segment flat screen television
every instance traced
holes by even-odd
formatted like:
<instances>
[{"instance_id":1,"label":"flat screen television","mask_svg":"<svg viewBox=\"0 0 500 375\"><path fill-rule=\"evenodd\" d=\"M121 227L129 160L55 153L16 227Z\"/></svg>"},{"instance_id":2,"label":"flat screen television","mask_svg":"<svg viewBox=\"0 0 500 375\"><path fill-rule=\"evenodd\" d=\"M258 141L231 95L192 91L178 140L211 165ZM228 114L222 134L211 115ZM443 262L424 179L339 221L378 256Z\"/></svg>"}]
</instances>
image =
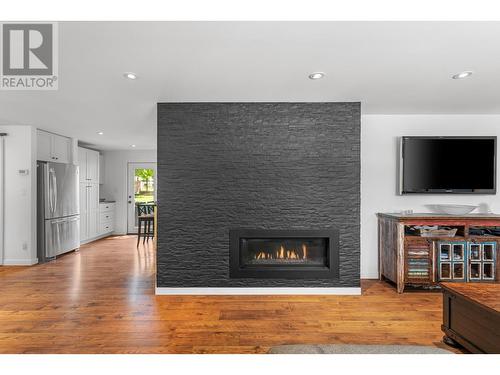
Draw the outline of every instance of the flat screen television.
<instances>
[{"instance_id":1,"label":"flat screen television","mask_svg":"<svg viewBox=\"0 0 500 375\"><path fill-rule=\"evenodd\" d=\"M455 194L496 194L496 137L402 137L400 152L400 194L438 194L442 193Z\"/></svg>"}]
</instances>

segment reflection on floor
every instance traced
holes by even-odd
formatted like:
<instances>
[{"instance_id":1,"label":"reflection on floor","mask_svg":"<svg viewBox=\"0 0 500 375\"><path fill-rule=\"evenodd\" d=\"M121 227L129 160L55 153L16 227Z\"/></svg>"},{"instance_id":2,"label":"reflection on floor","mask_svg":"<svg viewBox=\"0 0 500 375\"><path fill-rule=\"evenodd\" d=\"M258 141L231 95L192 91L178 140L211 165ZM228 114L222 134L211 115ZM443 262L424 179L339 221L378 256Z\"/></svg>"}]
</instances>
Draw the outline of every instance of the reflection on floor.
<instances>
[{"instance_id":1,"label":"reflection on floor","mask_svg":"<svg viewBox=\"0 0 500 375\"><path fill-rule=\"evenodd\" d=\"M266 352L272 345L316 343L413 344L441 346L441 293L406 293L399 296L392 287L377 281L363 281L363 296L154 296L155 255L151 241L136 248L135 236L111 237L82 246L81 251L70 253L51 263L30 267L0 267L0 353L187 353L191 352L256 353Z\"/></svg>"}]
</instances>

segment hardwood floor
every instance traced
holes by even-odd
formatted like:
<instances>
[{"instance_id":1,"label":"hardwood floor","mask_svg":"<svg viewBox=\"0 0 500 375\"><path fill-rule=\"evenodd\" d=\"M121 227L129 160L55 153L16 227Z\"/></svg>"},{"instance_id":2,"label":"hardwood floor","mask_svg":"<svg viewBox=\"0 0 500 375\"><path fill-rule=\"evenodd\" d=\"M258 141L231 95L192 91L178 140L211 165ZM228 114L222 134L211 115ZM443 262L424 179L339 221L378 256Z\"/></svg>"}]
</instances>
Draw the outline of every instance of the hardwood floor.
<instances>
[{"instance_id":1,"label":"hardwood floor","mask_svg":"<svg viewBox=\"0 0 500 375\"><path fill-rule=\"evenodd\" d=\"M81 247L80 251L68 254L51 263L30 267L0 267L0 353L264 353L272 346L281 344L324 343L411 344L444 346L441 342L441 294L422 292L398 295L393 287L378 281L362 281L363 296L154 296L155 258L151 243L137 249L134 236L110 237Z\"/></svg>"}]
</instances>

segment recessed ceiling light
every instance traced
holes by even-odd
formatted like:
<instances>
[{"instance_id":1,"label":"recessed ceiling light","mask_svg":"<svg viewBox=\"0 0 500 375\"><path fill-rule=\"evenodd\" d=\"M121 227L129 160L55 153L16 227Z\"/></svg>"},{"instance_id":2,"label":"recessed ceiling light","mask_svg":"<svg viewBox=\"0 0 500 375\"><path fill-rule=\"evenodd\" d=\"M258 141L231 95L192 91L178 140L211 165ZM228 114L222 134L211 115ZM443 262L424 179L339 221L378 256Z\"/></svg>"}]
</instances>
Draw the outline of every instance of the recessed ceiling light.
<instances>
[{"instance_id":1,"label":"recessed ceiling light","mask_svg":"<svg viewBox=\"0 0 500 375\"><path fill-rule=\"evenodd\" d=\"M137 75L135 73L131 72L126 72L125 74L124 72L124 77L129 79L133 80L137 79Z\"/></svg>"},{"instance_id":2,"label":"recessed ceiling light","mask_svg":"<svg viewBox=\"0 0 500 375\"><path fill-rule=\"evenodd\" d=\"M134 148L137 146L134 144L132 144L131 147Z\"/></svg>"},{"instance_id":3,"label":"recessed ceiling light","mask_svg":"<svg viewBox=\"0 0 500 375\"><path fill-rule=\"evenodd\" d=\"M470 76L474 73L471 71L465 71L458 73L452 76L452 79L462 79Z\"/></svg>"},{"instance_id":4,"label":"recessed ceiling light","mask_svg":"<svg viewBox=\"0 0 500 375\"><path fill-rule=\"evenodd\" d=\"M96 133L99 135L103 135L105 133L101 131L100 131Z\"/></svg>"},{"instance_id":5,"label":"recessed ceiling light","mask_svg":"<svg viewBox=\"0 0 500 375\"><path fill-rule=\"evenodd\" d=\"M314 80L320 79L324 77L325 75L325 73L323 72L314 72L308 75L309 79Z\"/></svg>"}]
</instances>

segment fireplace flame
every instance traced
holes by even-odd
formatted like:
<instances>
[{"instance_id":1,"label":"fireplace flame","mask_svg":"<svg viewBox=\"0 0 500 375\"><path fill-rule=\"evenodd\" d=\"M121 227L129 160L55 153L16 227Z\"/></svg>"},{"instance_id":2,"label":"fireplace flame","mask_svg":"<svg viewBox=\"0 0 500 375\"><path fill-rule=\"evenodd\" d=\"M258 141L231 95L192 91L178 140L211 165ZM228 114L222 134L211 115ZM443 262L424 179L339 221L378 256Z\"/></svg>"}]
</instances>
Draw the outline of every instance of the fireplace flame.
<instances>
[{"instance_id":1,"label":"fireplace flame","mask_svg":"<svg viewBox=\"0 0 500 375\"><path fill-rule=\"evenodd\" d=\"M307 246L304 244L301 245L301 251L296 249L286 249L282 244L279 249L280 250L272 251L261 250L255 255L254 259L258 260L263 259L268 259L299 260L303 260L307 259Z\"/></svg>"}]
</instances>

